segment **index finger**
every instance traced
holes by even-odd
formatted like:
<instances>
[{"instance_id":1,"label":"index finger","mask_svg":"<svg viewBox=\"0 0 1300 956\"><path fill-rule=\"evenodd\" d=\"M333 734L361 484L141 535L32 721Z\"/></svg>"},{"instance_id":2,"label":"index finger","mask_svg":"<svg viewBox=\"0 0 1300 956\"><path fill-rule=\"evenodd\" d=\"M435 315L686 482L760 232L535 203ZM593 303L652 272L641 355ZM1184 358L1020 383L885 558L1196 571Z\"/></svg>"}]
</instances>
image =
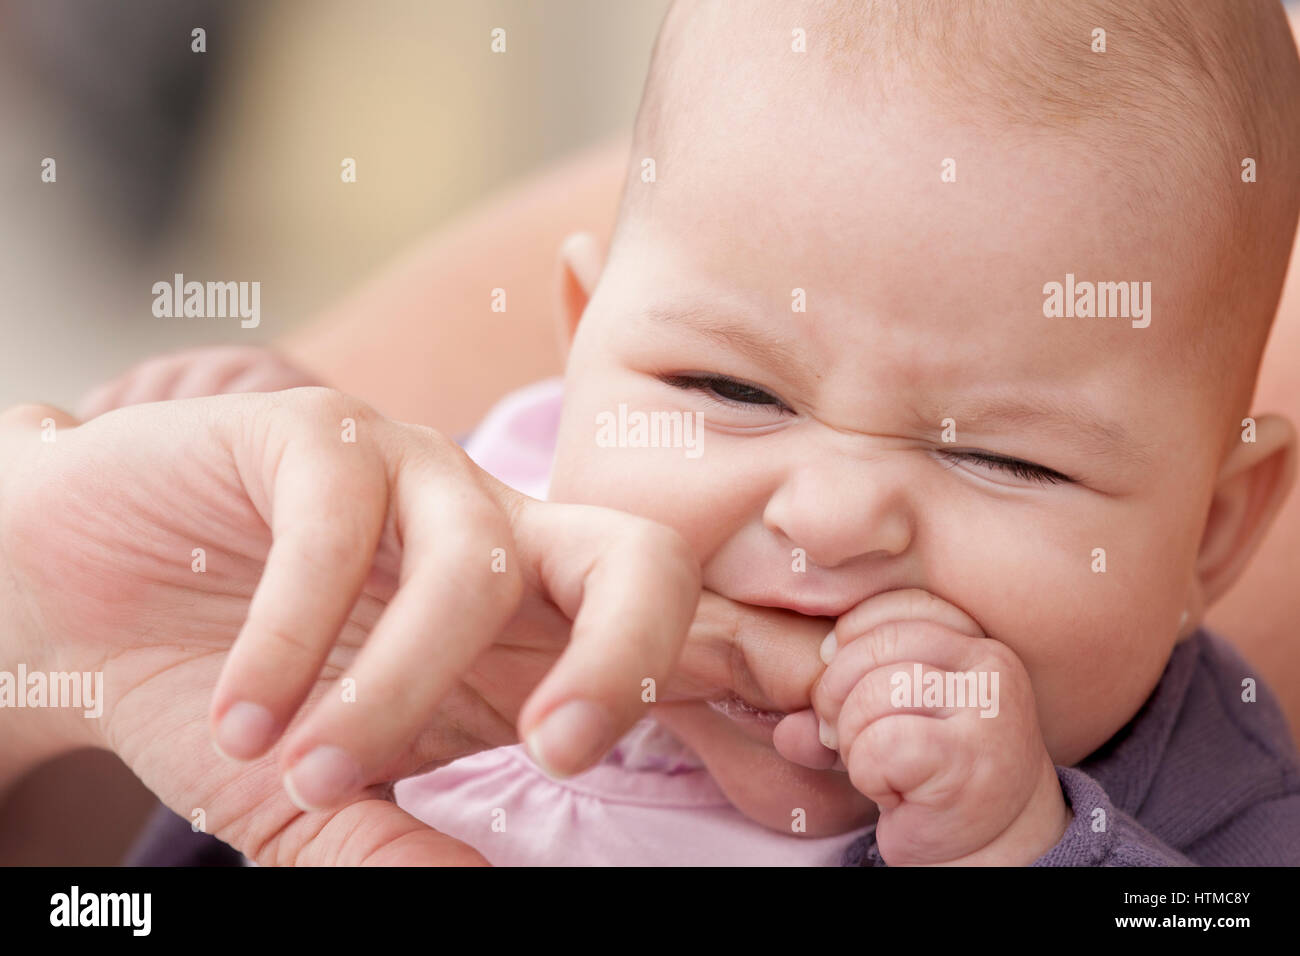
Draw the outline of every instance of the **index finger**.
<instances>
[{"instance_id":1,"label":"index finger","mask_svg":"<svg viewBox=\"0 0 1300 956\"><path fill-rule=\"evenodd\" d=\"M524 498L515 511L515 536L526 570L573 623L569 644L520 711L518 729L533 760L554 777L574 774L594 764L643 714L676 664L700 595L700 572L693 554L677 533L647 520L590 506L546 503Z\"/></svg>"}]
</instances>

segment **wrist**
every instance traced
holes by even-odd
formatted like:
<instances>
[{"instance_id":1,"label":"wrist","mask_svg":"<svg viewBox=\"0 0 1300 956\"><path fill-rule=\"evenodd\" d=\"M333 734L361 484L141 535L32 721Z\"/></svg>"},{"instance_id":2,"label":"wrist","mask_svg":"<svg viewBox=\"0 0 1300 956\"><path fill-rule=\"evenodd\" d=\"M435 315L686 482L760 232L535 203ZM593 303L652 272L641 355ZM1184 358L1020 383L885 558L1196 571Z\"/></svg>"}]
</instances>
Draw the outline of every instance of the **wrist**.
<instances>
[{"instance_id":1,"label":"wrist","mask_svg":"<svg viewBox=\"0 0 1300 956\"><path fill-rule=\"evenodd\" d=\"M971 854L949 862L945 865L1000 866L1029 866L1059 843L1073 820L1073 815L1065 800L1054 766L1046 756L1033 793L1024 808L1001 834L988 844Z\"/></svg>"},{"instance_id":2,"label":"wrist","mask_svg":"<svg viewBox=\"0 0 1300 956\"><path fill-rule=\"evenodd\" d=\"M53 661L57 660L58 635L45 634L32 610L11 559L7 519L16 468L9 469L5 488L0 490L0 793L39 764L81 747L103 745L101 723L97 715L103 713L103 673L63 673ZM73 706L57 706L71 702Z\"/></svg>"},{"instance_id":3,"label":"wrist","mask_svg":"<svg viewBox=\"0 0 1300 956\"><path fill-rule=\"evenodd\" d=\"M0 619L5 629L0 657L0 792L42 763L81 747L103 745L100 726L103 704L103 672L67 672L46 670L47 659L28 653L26 649L47 646L32 630L6 581L0 588Z\"/></svg>"}]
</instances>

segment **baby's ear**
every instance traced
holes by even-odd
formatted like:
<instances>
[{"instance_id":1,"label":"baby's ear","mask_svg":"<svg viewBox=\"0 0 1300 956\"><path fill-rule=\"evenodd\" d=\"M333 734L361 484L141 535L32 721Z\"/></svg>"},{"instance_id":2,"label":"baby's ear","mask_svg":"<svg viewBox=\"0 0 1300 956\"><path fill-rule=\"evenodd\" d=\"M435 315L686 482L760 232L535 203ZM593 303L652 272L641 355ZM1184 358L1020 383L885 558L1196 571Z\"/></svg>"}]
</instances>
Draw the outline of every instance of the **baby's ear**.
<instances>
[{"instance_id":1,"label":"baby's ear","mask_svg":"<svg viewBox=\"0 0 1300 956\"><path fill-rule=\"evenodd\" d=\"M1269 414L1255 418L1252 432L1248 419L1242 436L1221 466L1197 560L1196 572L1201 592L1199 604L1206 608L1213 604L1237 579L1275 518L1289 490L1295 474L1297 449L1296 432L1290 421L1281 416Z\"/></svg>"},{"instance_id":2,"label":"baby's ear","mask_svg":"<svg viewBox=\"0 0 1300 956\"><path fill-rule=\"evenodd\" d=\"M557 319L561 353L567 355L568 348L603 269L605 252L598 240L591 233L580 232L569 235L561 244L558 256L557 281Z\"/></svg>"}]
</instances>

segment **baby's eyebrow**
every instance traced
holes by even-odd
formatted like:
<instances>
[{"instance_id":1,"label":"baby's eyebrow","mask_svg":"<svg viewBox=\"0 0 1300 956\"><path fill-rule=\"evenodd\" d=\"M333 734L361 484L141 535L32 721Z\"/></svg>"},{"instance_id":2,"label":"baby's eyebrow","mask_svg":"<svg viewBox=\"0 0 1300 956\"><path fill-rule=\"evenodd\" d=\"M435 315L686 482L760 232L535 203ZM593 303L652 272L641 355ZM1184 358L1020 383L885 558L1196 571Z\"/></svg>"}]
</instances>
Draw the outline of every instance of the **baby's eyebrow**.
<instances>
[{"instance_id":1,"label":"baby's eyebrow","mask_svg":"<svg viewBox=\"0 0 1300 956\"><path fill-rule=\"evenodd\" d=\"M642 314L653 322L671 325L686 325L699 334L712 340L723 346L743 353L761 366L781 369L797 383L803 382L801 362L806 357L796 341L771 334L739 318L731 318L724 308L687 303L673 306L649 306Z\"/></svg>"},{"instance_id":2,"label":"baby's eyebrow","mask_svg":"<svg viewBox=\"0 0 1300 956\"><path fill-rule=\"evenodd\" d=\"M1120 456L1140 465L1149 463L1150 457L1146 450L1120 422L1106 419L1096 410L1082 402L1061 401L1042 395L1029 397L1009 395L986 397L954 404L943 409L943 417L954 419L959 437L963 429L978 434L991 433L1010 427L1036 430L1040 433L1052 432L1097 456Z\"/></svg>"}]
</instances>

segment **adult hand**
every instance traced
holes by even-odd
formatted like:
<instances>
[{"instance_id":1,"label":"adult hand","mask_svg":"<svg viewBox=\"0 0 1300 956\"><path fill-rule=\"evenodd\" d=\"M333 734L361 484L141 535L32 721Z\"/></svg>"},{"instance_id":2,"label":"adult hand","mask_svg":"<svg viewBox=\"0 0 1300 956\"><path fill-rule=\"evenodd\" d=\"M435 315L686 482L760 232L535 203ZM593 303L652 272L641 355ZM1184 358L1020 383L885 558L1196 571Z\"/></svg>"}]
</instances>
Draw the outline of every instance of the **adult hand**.
<instances>
[{"instance_id":1,"label":"adult hand","mask_svg":"<svg viewBox=\"0 0 1300 956\"><path fill-rule=\"evenodd\" d=\"M391 803L391 781L484 748L528 738L538 759L557 773L589 767L644 711L643 679L697 697L738 691L764 709L801 708L818 673L816 623L790 645L801 666L747 667L740 608L712 598L697 616L698 570L684 543L669 529L601 508L543 503L518 495L477 469L453 443L427 429L387 421L351 398L320 388L286 392L162 403L114 411L82 426L43 407L12 410L0 419L0 580L10 632L5 653L33 670L102 670L106 701L99 721L53 711L43 730L66 742L108 745L171 807L261 863L353 863L480 862L477 853L426 827ZM682 663L689 680L668 681L689 628L697 638ZM209 746L206 713L222 748L245 762L226 761ZM279 784L288 771L299 805Z\"/></svg>"}]
</instances>

